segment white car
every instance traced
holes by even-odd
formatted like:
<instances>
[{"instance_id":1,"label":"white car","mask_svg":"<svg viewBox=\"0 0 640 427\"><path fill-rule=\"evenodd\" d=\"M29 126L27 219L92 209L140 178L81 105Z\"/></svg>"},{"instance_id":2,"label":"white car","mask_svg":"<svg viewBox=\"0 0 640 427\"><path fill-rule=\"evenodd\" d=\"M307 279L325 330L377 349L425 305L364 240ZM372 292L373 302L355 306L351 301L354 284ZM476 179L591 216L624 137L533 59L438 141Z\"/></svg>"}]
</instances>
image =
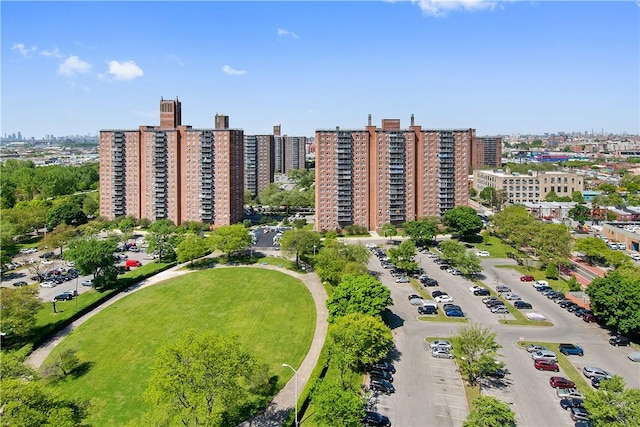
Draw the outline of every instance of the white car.
<instances>
[{"instance_id":1,"label":"white car","mask_svg":"<svg viewBox=\"0 0 640 427\"><path fill-rule=\"evenodd\" d=\"M434 252L431 252L427 254L427 257L430 258L435 259L439 258L439 254Z\"/></svg>"},{"instance_id":2,"label":"white car","mask_svg":"<svg viewBox=\"0 0 640 427\"><path fill-rule=\"evenodd\" d=\"M598 377L609 379L612 377L610 373L599 368L595 367L590 367L588 366L583 368L583 372L584 376L591 379L591 378Z\"/></svg>"},{"instance_id":3,"label":"white car","mask_svg":"<svg viewBox=\"0 0 640 427\"><path fill-rule=\"evenodd\" d=\"M484 257L489 257L490 255L491 254L487 251L480 251L476 253L477 256Z\"/></svg>"},{"instance_id":4,"label":"white car","mask_svg":"<svg viewBox=\"0 0 640 427\"><path fill-rule=\"evenodd\" d=\"M80 283L82 284L80 285L85 286L93 286L93 284L92 280L86 280Z\"/></svg>"},{"instance_id":5,"label":"white car","mask_svg":"<svg viewBox=\"0 0 640 427\"><path fill-rule=\"evenodd\" d=\"M555 353L547 350L544 350L540 351L532 352L531 355L532 359L535 360L542 359L557 362L557 357Z\"/></svg>"},{"instance_id":6,"label":"white car","mask_svg":"<svg viewBox=\"0 0 640 427\"><path fill-rule=\"evenodd\" d=\"M56 282L50 281L44 281L46 282L41 282L39 286L45 288L52 288L56 286L57 285Z\"/></svg>"},{"instance_id":7,"label":"white car","mask_svg":"<svg viewBox=\"0 0 640 427\"><path fill-rule=\"evenodd\" d=\"M438 358L446 358L451 359L455 356L452 355L448 349L441 347L436 347L432 349L431 353L433 357Z\"/></svg>"},{"instance_id":8,"label":"white car","mask_svg":"<svg viewBox=\"0 0 640 427\"><path fill-rule=\"evenodd\" d=\"M520 300L521 298L517 294L513 293L507 293L504 298L508 300Z\"/></svg>"},{"instance_id":9,"label":"white car","mask_svg":"<svg viewBox=\"0 0 640 427\"><path fill-rule=\"evenodd\" d=\"M469 290L470 293L474 293L476 290L480 290L487 289L477 285L476 286L470 287Z\"/></svg>"},{"instance_id":10,"label":"white car","mask_svg":"<svg viewBox=\"0 0 640 427\"><path fill-rule=\"evenodd\" d=\"M438 348L438 347L450 350L452 349L452 345L449 341L443 340L435 340L431 342L430 341L429 345L431 349Z\"/></svg>"},{"instance_id":11,"label":"white car","mask_svg":"<svg viewBox=\"0 0 640 427\"><path fill-rule=\"evenodd\" d=\"M454 301L452 297L448 295L441 295L436 297L435 296L435 301L439 303L447 303L452 302Z\"/></svg>"},{"instance_id":12,"label":"white car","mask_svg":"<svg viewBox=\"0 0 640 427\"><path fill-rule=\"evenodd\" d=\"M557 396L560 398L576 398L583 399L584 395L574 388L565 388L567 389L558 388L556 391Z\"/></svg>"},{"instance_id":13,"label":"white car","mask_svg":"<svg viewBox=\"0 0 640 427\"><path fill-rule=\"evenodd\" d=\"M491 312L495 314L508 314L509 312L508 308L504 306L495 306L491 308Z\"/></svg>"}]
</instances>

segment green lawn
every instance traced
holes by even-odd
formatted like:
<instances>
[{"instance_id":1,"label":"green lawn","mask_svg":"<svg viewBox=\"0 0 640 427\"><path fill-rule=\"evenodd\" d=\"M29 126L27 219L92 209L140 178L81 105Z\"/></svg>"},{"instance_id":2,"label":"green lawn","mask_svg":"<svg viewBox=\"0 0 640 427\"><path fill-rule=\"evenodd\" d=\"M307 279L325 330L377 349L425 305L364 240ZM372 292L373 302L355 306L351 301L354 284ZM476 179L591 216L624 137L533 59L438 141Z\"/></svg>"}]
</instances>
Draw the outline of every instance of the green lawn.
<instances>
[{"instance_id":1,"label":"green lawn","mask_svg":"<svg viewBox=\"0 0 640 427\"><path fill-rule=\"evenodd\" d=\"M489 252L491 257L498 258L506 258L506 252L514 252L514 249L508 245L504 244L500 239L494 236L488 236L483 242L477 243L473 243L473 246L480 250L485 250Z\"/></svg>"},{"instance_id":2,"label":"green lawn","mask_svg":"<svg viewBox=\"0 0 640 427\"><path fill-rule=\"evenodd\" d=\"M107 308L81 326L62 342L60 348L76 348L78 357L90 367L84 375L48 385L65 396L91 400L91 410L88 423L96 426L125 424L136 420L147 408L142 399L156 350L163 344L188 330L238 334L241 343L270 368L270 375L278 376L278 390L291 378L293 372L281 366L283 362L298 367L307 353L314 333L316 312L311 295L300 281L280 272L261 269L237 267L194 272L136 292Z\"/></svg>"}]
</instances>

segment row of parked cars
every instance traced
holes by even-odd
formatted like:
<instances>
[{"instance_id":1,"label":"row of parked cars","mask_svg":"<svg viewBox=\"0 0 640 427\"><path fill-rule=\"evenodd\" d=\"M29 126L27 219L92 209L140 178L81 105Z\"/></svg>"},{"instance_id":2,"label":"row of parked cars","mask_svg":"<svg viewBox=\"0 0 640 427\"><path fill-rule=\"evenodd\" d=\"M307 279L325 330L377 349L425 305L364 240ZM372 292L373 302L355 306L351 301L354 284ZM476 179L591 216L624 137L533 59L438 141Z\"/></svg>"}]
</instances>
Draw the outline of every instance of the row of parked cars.
<instances>
[{"instance_id":1,"label":"row of parked cars","mask_svg":"<svg viewBox=\"0 0 640 427\"><path fill-rule=\"evenodd\" d=\"M369 389L377 393L390 394L395 393L395 389L393 385L393 376L396 372L395 366L391 363L387 361L381 361L370 366L368 370L369 382ZM361 421L363 426L372 427L390 427L391 423L388 417L379 413L371 408L368 407L362 420Z\"/></svg>"},{"instance_id":2,"label":"row of parked cars","mask_svg":"<svg viewBox=\"0 0 640 427\"><path fill-rule=\"evenodd\" d=\"M566 298L563 292L554 290L547 281L541 280L533 281L534 288L544 296L551 300L555 301L562 308L570 312L574 313L575 316L581 318L586 322L594 322L596 319L592 311ZM523 276L519 279L522 281L531 281L527 279L532 276Z\"/></svg>"}]
</instances>

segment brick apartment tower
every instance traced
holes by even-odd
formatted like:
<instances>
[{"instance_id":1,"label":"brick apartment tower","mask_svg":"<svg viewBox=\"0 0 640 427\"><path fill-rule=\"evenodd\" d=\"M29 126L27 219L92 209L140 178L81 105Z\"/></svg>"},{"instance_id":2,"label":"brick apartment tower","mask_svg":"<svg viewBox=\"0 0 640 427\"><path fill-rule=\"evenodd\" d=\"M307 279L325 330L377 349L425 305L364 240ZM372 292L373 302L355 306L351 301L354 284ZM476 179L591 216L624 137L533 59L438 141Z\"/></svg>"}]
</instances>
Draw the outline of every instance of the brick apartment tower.
<instances>
[{"instance_id":1,"label":"brick apartment tower","mask_svg":"<svg viewBox=\"0 0 640 427\"><path fill-rule=\"evenodd\" d=\"M473 170L480 169L485 166L496 167L502 167L502 137L490 137L487 136L483 137L475 137L470 145L469 155L470 157L470 175Z\"/></svg>"},{"instance_id":2,"label":"brick apartment tower","mask_svg":"<svg viewBox=\"0 0 640 427\"><path fill-rule=\"evenodd\" d=\"M229 117L216 115L214 129L196 129L181 124L181 102L177 100L160 100L160 126L140 126L138 130L101 130L99 140L100 170L100 214L109 219L130 215L136 218L146 218L152 221L167 218L178 224L184 221L200 221L217 226L235 223L243 220L244 176L244 150L242 130L228 129Z\"/></svg>"},{"instance_id":3,"label":"brick apartment tower","mask_svg":"<svg viewBox=\"0 0 640 427\"><path fill-rule=\"evenodd\" d=\"M244 135L244 142L245 162L244 169L245 173L244 177L245 189L250 192L255 196L264 190L270 183L274 182L275 158L275 135Z\"/></svg>"},{"instance_id":4,"label":"brick apartment tower","mask_svg":"<svg viewBox=\"0 0 640 427\"><path fill-rule=\"evenodd\" d=\"M282 136L281 131L281 125L276 125L273 127L274 139L274 155L275 169L280 173L286 173L290 170L295 169L305 169L307 138L302 136Z\"/></svg>"},{"instance_id":5,"label":"brick apartment tower","mask_svg":"<svg viewBox=\"0 0 640 427\"><path fill-rule=\"evenodd\" d=\"M384 119L380 128L373 127L370 115L365 130L341 129L316 131L316 227L317 231L341 228L351 224L364 226L371 230L376 230L386 223L400 224L427 216L440 215L457 205L467 205L468 191L469 146L475 135L475 129L427 130L415 125L413 115L409 129L401 129L399 119Z\"/></svg>"}]
</instances>

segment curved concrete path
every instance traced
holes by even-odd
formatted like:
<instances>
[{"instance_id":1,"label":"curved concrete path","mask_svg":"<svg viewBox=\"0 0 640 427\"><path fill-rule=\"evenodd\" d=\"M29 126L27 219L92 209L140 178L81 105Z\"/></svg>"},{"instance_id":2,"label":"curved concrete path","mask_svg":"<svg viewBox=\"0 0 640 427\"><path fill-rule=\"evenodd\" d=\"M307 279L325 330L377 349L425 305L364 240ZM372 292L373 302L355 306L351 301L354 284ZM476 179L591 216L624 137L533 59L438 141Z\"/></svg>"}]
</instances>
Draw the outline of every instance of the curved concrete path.
<instances>
[{"instance_id":1,"label":"curved concrete path","mask_svg":"<svg viewBox=\"0 0 640 427\"><path fill-rule=\"evenodd\" d=\"M288 274L302 281L306 286L313 298L316 310L316 325L314 335L308 352L301 365L297 368L297 372L273 399L268 408L241 425L255 427L280 426L284 424L289 414L294 408L297 397L295 394L297 378L298 393L302 391L306 385L317 362L321 351L324 345L328 324L328 312L326 306L327 294L318 276L314 273L300 274L280 267L269 265L241 265L245 267L270 269ZM175 277L199 270L180 270L185 264L181 264L142 281L115 296L98 307L70 324L32 352L24 362L37 370L43 363L47 357L62 340L76 328L103 310L131 293ZM214 268L234 268L230 266L219 265Z\"/></svg>"}]
</instances>

